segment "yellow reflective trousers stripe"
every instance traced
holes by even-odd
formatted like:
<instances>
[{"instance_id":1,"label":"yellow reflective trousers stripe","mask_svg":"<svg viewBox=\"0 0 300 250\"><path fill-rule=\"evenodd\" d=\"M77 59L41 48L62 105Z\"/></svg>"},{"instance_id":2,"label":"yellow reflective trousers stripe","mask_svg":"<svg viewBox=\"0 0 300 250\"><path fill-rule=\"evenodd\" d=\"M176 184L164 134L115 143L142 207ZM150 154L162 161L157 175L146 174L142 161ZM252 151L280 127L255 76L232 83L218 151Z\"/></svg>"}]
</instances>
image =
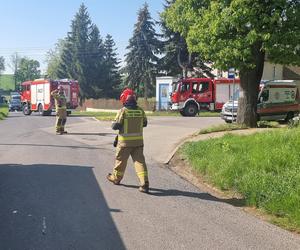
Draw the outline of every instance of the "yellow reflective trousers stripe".
<instances>
[{"instance_id":1,"label":"yellow reflective trousers stripe","mask_svg":"<svg viewBox=\"0 0 300 250\"><path fill-rule=\"evenodd\" d=\"M148 172L146 171L142 171L144 172L137 172L137 175L140 177L147 177L148 176Z\"/></svg>"},{"instance_id":2,"label":"yellow reflective trousers stripe","mask_svg":"<svg viewBox=\"0 0 300 250\"><path fill-rule=\"evenodd\" d=\"M143 136L125 136L125 137L121 135L119 135L118 138L119 141L125 141L138 140L142 140L143 138Z\"/></svg>"},{"instance_id":3,"label":"yellow reflective trousers stripe","mask_svg":"<svg viewBox=\"0 0 300 250\"><path fill-rule=\"evenodd\" d=\"M119 171L114 170L113 173L114 176L119 177L123 177L124 173Z\"/></svg>"}]
</instances>

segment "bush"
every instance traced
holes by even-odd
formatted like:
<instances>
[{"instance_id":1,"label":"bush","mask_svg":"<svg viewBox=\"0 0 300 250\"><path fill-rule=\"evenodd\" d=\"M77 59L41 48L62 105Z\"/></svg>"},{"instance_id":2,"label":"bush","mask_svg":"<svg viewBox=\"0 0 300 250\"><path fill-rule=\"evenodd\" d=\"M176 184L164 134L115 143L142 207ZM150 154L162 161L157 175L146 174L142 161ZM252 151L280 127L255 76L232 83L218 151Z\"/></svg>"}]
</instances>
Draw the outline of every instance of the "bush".
<instances>
[{"instance_id":1,"label":"bush","mask_svg":"<svg viewBox=\"0 0 300 250\"><path fill-rule=\"evenodd\" d=\"M8 113L8 105L6 104L0 104L0 120L5 119L3 118L7 117Z\"/></svg>"}]
</instances>

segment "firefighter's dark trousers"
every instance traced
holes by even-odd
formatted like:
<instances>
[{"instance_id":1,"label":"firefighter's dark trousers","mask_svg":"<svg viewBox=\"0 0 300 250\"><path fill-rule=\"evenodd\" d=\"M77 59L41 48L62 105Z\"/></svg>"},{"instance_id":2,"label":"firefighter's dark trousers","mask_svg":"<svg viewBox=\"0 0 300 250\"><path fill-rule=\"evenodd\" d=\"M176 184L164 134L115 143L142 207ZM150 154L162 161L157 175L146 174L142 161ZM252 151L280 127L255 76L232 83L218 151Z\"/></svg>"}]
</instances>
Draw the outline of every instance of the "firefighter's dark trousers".
<instances>
[{"instance_id":1,"label":"firefighter's dark trousers","mask_svg":"<svg viewBox=\"0 0 300 250\"><path fill-rule=\"evenodd\" d=\"M113 171L113 175L115 179L115 180L120 181L122 180L127 164L128 159L130 154L133 160L136 173L139 179L140 185L143 186L146 182L149 183L148 178L148 173L144 155L143 152L143 146L133 147L123 147L117 146L116 151L116 157L115 166Z\"/></svg>"},{"instance_id":2,"label":"firefighter's dark trousers","mask_svg":"<svg viewBox=\"0 0 300 250\"><path fill-rule=\"evenodd\" d=\"M67 113L66 109L59 109L56 113L56 131L57 133L61 133L64 132L65 125L66 123Z\"/></svg>"}]
</instances>

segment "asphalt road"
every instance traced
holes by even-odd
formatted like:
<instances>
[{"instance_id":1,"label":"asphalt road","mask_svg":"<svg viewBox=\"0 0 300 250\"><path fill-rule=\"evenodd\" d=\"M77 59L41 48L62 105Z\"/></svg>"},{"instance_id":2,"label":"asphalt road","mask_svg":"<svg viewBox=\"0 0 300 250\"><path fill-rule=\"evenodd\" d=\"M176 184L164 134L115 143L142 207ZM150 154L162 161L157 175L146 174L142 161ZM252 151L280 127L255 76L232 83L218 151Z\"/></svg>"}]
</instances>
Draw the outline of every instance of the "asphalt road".
<instances>
[{"instance_id":1,"label":"asphalt road","mask_svg":"<svg viewBox=\"0 0 300 250\"><path fill-rule=\"evenodd\" d=\"M40 117L36 115L25 117L19 113L13 113L5 120L0 122L0 250L71 249L89 250L98 249L300 249L300 237L254 217L235 207L200 190L167 169L161 164L165 159L165 155L176 146L183 137L193 133L200 128L219 123L219 118L183 118L179 117L157 118L150 118L149 127L145 129L145 152L150 174L151 193L148 195L137 192L137 179L130 161L122 186L115 186L105 180L106 174L111 171L114 160L114 150L111 145L114 137L108 122L97 122L90 118L69 118L67 123L68 135L55 136L53 126L55 117Z\"/></svg>"}]
</instances>

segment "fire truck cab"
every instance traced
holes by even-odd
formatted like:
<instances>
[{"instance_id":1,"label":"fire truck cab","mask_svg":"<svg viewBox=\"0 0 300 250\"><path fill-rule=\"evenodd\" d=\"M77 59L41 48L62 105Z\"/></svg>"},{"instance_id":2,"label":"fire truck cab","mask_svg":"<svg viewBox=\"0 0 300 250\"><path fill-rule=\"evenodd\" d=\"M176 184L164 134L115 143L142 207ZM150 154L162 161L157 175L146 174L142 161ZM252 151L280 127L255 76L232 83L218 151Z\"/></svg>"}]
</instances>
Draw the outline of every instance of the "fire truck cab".
<instances>
[{"instance_id":1,"label":"fire truck cab","mask_svg":"<svg viewBox=\"0 0 300 250\"><path fill-rule=\"evenodd\" d=\"M179 111L181 115L186 116L194 116L201 110L221 110L223 105L234 96L238 94L239 88L239 79L230 79L222 78L218 79L204 78L186 78L172 84L172 88L171 101L171 110L175 110Z\"/></svg>"},{"instance_id":2,"label":"fire truck cab","mask_svg":"<svg viewBox=\"0 0 300 250\"><path fill-rule=\"evenodd\" d=\"M37 112L41 115L50 115L55 107L53 97L51 96L51 92L56 89L59 85L63 86L65 94L67 101L67 105L68 113L70 113L71 109L75 109L78 105L79 87L78 82L73 80L63 79L59 80L41 79L36 79L38 80L22 82L21 87L21 96L22 108L24 115L29 115L33 112Z\"/></svg>"}]
</instances>

